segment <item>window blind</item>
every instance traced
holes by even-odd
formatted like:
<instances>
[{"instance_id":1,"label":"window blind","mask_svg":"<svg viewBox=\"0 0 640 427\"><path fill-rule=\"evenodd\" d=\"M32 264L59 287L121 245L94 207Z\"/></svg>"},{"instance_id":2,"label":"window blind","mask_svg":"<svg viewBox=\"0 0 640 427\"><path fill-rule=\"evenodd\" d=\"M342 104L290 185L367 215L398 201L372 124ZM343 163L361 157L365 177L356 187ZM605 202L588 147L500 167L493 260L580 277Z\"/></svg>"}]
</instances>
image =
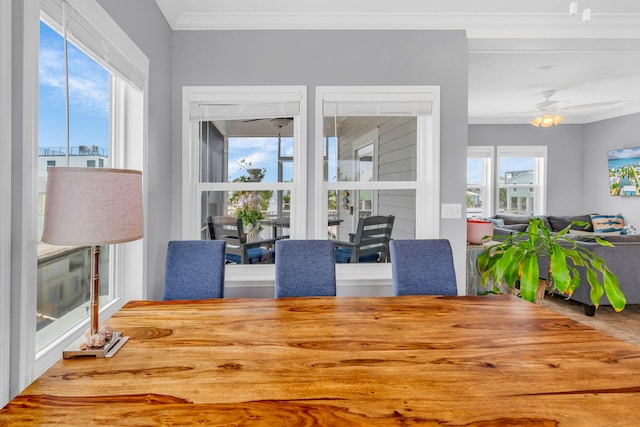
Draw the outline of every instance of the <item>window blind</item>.
<instances>
[{"instance_id":1,"label":"window blind","mask_svg":"<svg viewBox=\"0 0 640 427\"><path fill-rule=\"evenodd\" d=\"M232 120L239 120L269 118L297 116L300 112L300 101L266 102L250 102L250 101L239 103L215 103L195 102L190 102L190 108L189 115L191 121Z\"/></svg>"},{"instance_id":2,"label":"window blind","mask_svg":"<svg viewBox=\"0 0 640 427\"><path fill-rule=\"evenodd\" d=\"M385 100L387 101L373 100L343 101L325 99L323 103L323 116L414 116L430 114L432 110L432 102L423 100L407 101Z\"/></svg>"},{"instance_id":3,"label":"window blind","mask_svg":"<svg viewBox=\"0 0 640 427\"><path fill-rule=\"evenodd\" d=\"M547 154L547 146L501 146L497 148L498 157L540 157L545 158Z\"/></svg>"},{"instance_id":4,"label":"window blind","mask_svg":"<svg viewBox=\"0 0 640 427\"><path fill-rule=\"evenodd\" d=\"M467 158L493 158L494 148L493 146L468 146L467 151Z\"/></svg>"},{"instance_id":5,"label":"window blind","mask_svg":"<svg viewBox=\"0 0 640 427\"><path fill-rule=\"evenodd\" d=\"M64 25L66 27L68 40L106 68L140 90L144 89L146 81L146 67L141 67L129 52L125 52L121 47L126 42L117 39L117 45L106 37L102 27L106 25L117 26L105 12L103 16L90 16L89 11L83 11L82 1L54 0L41 0L41 10L47 23L62 33Z\"/></svg>"}]
</instances>

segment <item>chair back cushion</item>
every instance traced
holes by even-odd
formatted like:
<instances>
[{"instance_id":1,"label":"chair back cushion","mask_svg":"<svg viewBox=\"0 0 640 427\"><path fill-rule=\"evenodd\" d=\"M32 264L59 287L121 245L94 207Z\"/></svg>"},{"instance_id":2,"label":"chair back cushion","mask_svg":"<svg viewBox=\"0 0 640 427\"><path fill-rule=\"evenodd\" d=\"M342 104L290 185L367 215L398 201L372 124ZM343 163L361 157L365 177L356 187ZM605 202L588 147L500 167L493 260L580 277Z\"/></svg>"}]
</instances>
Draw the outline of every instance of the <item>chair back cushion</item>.
<instances>
[{"instance_id":1,"label":"chair back cushion","mask_svg":"<svg viewBox=\"0 0 640 427\"><path fill-rule=\"evenodd\" d=\"M275 245L275 297L330 296L336 296L336 283L334 246L332 240L278 240Z\"/></svg>"},{"instance_id":2,"label":"chair back cushion","mask_svg":"<svg viewBox=\"0 0 640 427\"><path fill-rule=\"evenodd\" d=\"M391 240L390 245L390 250L392 269L392 283L394 295L457 295L457 289L455 272L451 247L449 241L445 239L417 239L415 240Z\"/></svg>"},{"instance_id":3,"label":"chair back cushion","mask_svg":"<svg viewBox=\"0 0 640 427\"><path fill-rule=\"evenodd\" d=\"M170 241L168 245L164 279L163 300L186 299L207 299L223 297L225 260L225 242L216 240L191 240L187 241Z\"/></svg>"}]
</instances>

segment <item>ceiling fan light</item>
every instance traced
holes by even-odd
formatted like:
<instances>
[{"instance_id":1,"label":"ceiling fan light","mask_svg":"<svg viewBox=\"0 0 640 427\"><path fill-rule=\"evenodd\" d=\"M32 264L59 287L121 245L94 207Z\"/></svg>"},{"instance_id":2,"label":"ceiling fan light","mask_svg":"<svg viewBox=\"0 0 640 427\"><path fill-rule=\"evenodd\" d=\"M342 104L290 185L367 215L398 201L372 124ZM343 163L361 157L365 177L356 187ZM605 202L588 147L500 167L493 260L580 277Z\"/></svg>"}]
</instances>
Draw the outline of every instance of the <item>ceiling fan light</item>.
<instances>
[{"instance_id":1,"label":"ceiling fan light","mask_svg":"<svg viewBox=\"0 0 640 427\"><path fill-rule=\"evenodd\" d=\"M556 115L547 114L543 116L538 116L531 120L530 124L536 127L541 127L545 128L560 124L564 119L562 116Z\"/></svg>"},{"instance_id":2,"label":"ceiling fan light","mask_svg":"<svg viewBox=\"0 0 640 427\"><path fill-rule=\"evenodd\" d=\"M542 116L538 116L531 120L530 124L536 127L539 127L541 124L543 120L543 118Z\"/></svg>"},{"instance_id":3,"label":"ceiling fan light","mask_svg":"<svg viewBox=\"0 0 640 427\"><path fill-rule=\"evenodd\" d=\"M546 128L554 125L554 118L552 115L546 114L542 119L540 127Z\"/></svg>"}]
</instances>

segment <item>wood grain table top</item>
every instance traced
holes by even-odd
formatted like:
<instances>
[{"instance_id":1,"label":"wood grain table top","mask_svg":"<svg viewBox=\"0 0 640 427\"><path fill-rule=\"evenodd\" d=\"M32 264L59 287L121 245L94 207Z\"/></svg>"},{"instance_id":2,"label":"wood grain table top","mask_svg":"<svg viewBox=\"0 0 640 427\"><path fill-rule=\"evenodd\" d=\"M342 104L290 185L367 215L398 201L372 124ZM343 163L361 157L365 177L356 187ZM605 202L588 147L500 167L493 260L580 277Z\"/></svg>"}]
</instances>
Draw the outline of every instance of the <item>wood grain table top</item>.
<instances>
[{"instance_id":1,"label":"wood grain table top","mask_svg":"<svg viewBox=\"0 0 640 427\"><path fill-rule=\"evenodd\" d=\"M131 301L107 323L131 338L113 358L98 359L86 358L60 360L0 411L0 425L106 425L325 426L445 425L450 426L640 426L640 348L543 308L508 295L469 297L334 297L278 299L229 299L183 302Z\"/></svg>"}]
</instances>

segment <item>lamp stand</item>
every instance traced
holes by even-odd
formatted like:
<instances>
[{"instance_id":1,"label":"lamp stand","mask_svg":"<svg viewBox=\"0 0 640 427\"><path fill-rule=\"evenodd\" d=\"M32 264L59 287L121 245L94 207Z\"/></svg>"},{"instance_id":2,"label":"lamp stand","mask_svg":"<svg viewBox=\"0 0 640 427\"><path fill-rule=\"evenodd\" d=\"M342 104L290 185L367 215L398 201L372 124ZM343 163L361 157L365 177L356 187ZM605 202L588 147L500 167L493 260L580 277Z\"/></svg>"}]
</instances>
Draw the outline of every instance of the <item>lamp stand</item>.
<instances>
[{"instance_id":1,"label":"lamp stand","mask_svg":"<svg viewBox=\"0 0 640 427\"><path fill-rule=\"evenodd\" d=\"M100 250L98 245L92 245L91 250L91 278L90 301L90 332L92 336L97 333L99 329L99 262ZM89 356L98 358L107 357L111 357L125 344L129 337L123 337L121 332L113 332L111 339L105 341L104 346L81 350L76 346L72 349L65 350L63 353L63 358L85 357Z\"/></svg>"}]
</instances>

